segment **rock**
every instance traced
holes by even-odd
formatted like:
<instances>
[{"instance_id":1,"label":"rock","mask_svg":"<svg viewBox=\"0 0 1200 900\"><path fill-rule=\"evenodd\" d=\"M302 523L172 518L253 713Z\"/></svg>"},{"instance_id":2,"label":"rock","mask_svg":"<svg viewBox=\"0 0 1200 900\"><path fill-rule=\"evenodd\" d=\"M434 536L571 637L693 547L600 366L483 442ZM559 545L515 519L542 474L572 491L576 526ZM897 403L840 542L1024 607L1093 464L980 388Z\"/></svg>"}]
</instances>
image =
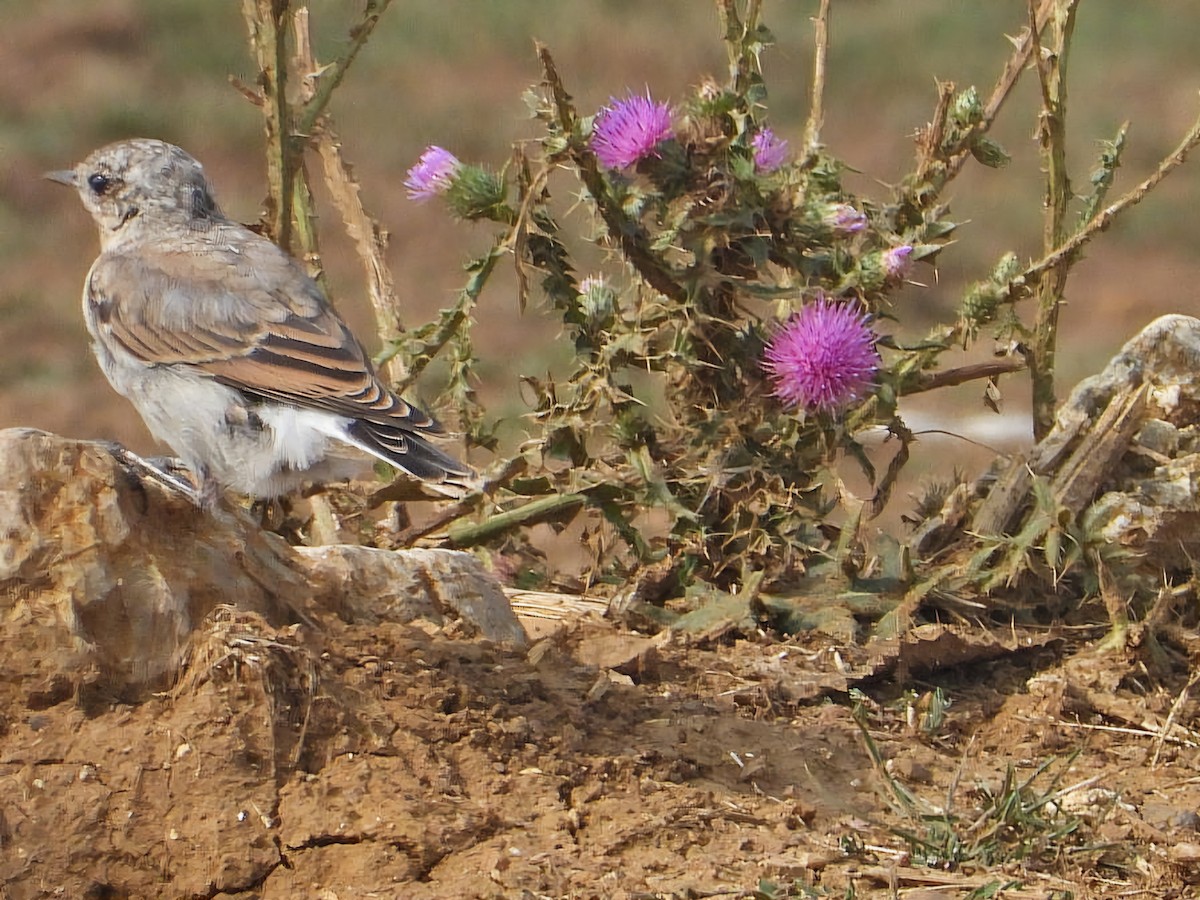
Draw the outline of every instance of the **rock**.
<instances>
[{"instance_id":1,"label":"rock","mask_svg":"<svg viewBox=\"0 0 1200 900\"><path fill-rule=\"evenodd\" d=\"M275 627L302 621L312 626L322 612L375 620L427 618L439 625L461 616L468 633L523 646L525 635L497 583L466 554L427 550L394 552L358 547L330 547L296 550L260 527L246 512L223 505L214 513L198 509L188 497L121 459L108 445L67 439L31 429L0 430L0 642L38 647L41 672L7 672L0 657L0 675L30 683L30 697L42 708L67 698L81 683L98 681L119 696L133 698L174 681L194 632L218 606L256 613Z\"/></svg>"},{"instance_id":2,"label":"rock","mask_svg":"<svg viewBox=\"0 0 1200 900\"><path fill-rule=\"evenodd\" d=\"M478 558L464 551L425 549L394 551L351 545L294 548L317 594L316 604L331 609L347 622L411 621L419 618L440 625L455 617L463 620L469 633L524 649L528 639L499 583L483 567Z\"/></svg>"},{"instance_id":3,"label":"rock","mask_svg":"<svg viewBox=\"0 0 1200 900\"><path fill-rule=\"evenodd\" d=\"M666 630L654 636L649 636L607 631L581 635L572 652L573 658L583 665L600 669L611 669L623 674L641 679L646 671L653 669L657 661L657 650L670 639L670 633Z\"/></svg>"},{"instance_id":4,"label":"rock","mask_svg":"<svg viewBox=\"0 0 1200 900\"><path fill-rule=\"evenodd\" d=\"M174 672L192 631L217 604L230 604L260 613L273 623L294 619L310 593L300 573L287 563L290 552L283 540L250 526L247 517L214 517L199 510L185 497L121 465L104 444L68 440L42 432L14 428L0 432L0 607L3 640L44 643L47 681L94 667L119 693L136 686L160 685Z\"/></svg>"},{"instance_id":5,"label":"rock","mask_svg":"<svg viewBox=\"0 0 1200 900\"><path fill-rule=\"evenodd\" d=\"M1029 505L1034 476L1044 479L1051 495L1066 512L1077 517L1088 533L1138 553L1149 572L1189 566L1200 552L1200 471L1200 319L1182 315L1166 315L1153 321L1127 343L1100 373L1080 382L1057 411L1052 431L1026 456L1014 458L983 478L975 488L988 496L969 520L959 509L963 495L918 533L916 548L927 555L962 531L988 535L1018 534Z\"/></svg>"}]
</instances>

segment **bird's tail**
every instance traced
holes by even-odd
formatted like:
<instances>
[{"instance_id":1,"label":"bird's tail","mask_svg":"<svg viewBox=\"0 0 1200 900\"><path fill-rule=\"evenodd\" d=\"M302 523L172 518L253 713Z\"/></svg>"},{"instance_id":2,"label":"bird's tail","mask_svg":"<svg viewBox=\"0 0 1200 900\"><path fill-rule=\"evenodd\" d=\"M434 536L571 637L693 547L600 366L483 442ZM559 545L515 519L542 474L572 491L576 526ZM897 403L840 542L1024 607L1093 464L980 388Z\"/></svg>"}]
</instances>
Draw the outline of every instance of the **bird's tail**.
<instances>
[{"instance_id":1,"label":"bird's tail","mask_svg":"<svg viewBox=\"0 0 1200 900\"><path fill-rule=\"evenodd\" d=\"M356 420L347 428L347 438L361 449L419 479L426 482L436 491L441 484L447 486L453 495L459 496L473 485L477 477L473 469L437 447L425 436L410 430L366 420Z\"/></svg>"}]
</instances>

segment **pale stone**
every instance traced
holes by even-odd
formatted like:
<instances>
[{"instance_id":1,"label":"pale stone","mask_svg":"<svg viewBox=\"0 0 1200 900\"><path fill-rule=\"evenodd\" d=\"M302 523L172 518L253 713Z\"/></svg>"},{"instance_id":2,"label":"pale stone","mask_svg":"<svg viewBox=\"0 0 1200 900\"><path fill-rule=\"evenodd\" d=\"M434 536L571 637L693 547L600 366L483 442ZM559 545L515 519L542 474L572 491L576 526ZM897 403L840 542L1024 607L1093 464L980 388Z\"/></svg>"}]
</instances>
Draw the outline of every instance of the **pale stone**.
<instances>
[{"instance_id":1,"label":"pale stone","mask_svg":"<svg viewBox=\"0 0 1200 900\"><path fill-rule=\"evenodd\" d=\"M526 638L498 584L468 554L445 551L387 551L358 547L326 547L298 551L264 530L245 512L223 504L215 513L200 509L185 495L119 460L106 444L66 439L31 429L0 430L0 648L9 641L39 648L40 672L8 672L0 650L0 676L27 679L46 706L59 700L85 680L98 680L120 695L134 695L164 686L177 674L193 632L218 605L258 613L274 626L303 621L311 628L322 611L356 619L408 621L421 616L440 624L461 616L466 634L523 646Z\"/></svg>"},{"instance_id":2,"label":"pale stone","mask_svg":"<svg viewBox=\"0 0 1200 900\"><path fill-rule=\"evenodd\" d=\"M350 544L295 548L313 587L318 593L318 604L327 606L348 622L411 621L419 618L439 625L460 617L470 634L523 648L528 638L498 582L489 574L474 555L461 551L435 549L386 550Z\"/></svg>"},{"instance_id":3,"label":"pale stone","mask_svg":"<svg viewBox=\"0 0 1200 900\"><path fill-rule=\"evenodd\" d=\"M1111 543L1137 551L1148 572L1191 566L1200 553L1200 399L1200 319L1182 315L1167 315L1154 320L1128 342L1101 372L1080 382L1058 409L1052 431L1027 455L1002 464L979 483L988 493L969 521L959 507L947 506L917 532L913 545L922 555L934 552L961 531L989 535L1016 534L1021 530L1035 475L1044 479L1057 503L1081 522L1087 532Z\"/></svg>"}]
</instances>

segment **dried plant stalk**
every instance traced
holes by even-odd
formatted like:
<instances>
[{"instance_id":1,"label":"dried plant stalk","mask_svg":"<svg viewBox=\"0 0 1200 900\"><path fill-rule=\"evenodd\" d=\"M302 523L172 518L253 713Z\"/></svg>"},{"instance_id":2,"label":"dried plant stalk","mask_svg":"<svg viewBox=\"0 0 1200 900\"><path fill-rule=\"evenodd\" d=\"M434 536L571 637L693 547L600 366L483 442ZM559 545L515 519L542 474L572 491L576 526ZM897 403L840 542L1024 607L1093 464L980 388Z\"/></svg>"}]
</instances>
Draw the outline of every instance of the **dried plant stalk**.
<instances>
[{"instance_id":1,"label":"dried plant stalk","mask_svg":"<svg viewBox=\"0 0 1200 900\"><path fill-rule=\"evenodd\" d=\"M1061 0L1055 7L1050 21L1051 45L1044 53L1038 33L1034 2L1030 0L1030 27L1042 97L1038 137L1045 164L1046 184L1043 247L1047 254L1067 239L1068 206L1072 198L1066 158L1067 68L1078 0ZM1039 282L1037 310L1028 355L1032 395L1033 433L1039 440L1052 430L1056 404L1054 376L1059 314L1071 260L1064 259Z\"/></svg>"},{"instance_id":2,"label":"dried plant stalk","mask_svg":"<svg viewBox=\"0 0 1200 900\"><path fill-rule=\"evenodd\" d=\"M243 0L243 15L248 28L250 42L259 70L258 82L264 102L260 105L264 116L269 194L265 202L268 235L285 250L291 251L293 190L292 185L295 169L292 163L291 120L287 96L287 51L285 31L288 9L288 0Z\"/></svg>"}]
</instances>

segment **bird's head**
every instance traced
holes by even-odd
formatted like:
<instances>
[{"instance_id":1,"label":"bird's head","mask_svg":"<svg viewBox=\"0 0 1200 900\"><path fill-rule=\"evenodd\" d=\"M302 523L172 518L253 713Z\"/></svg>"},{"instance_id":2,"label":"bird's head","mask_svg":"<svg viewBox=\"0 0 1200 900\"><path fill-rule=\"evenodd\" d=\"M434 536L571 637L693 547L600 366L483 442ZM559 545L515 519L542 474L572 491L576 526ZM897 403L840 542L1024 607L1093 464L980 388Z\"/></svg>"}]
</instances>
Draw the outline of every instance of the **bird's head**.
<instances>
[{"instance_id":1,"label":"bird's head","mask_svg":"<svg viewBox=\"0 0 1200 900\"><path fill-rule=\"evenodd\" d=\"M111 144L95 151L73 169L46 173L48 179L77 189L84 204L99 226L102 246L123 242L156 226L183 225L195 226L221 216L210 185L199 162L177 146L154 139L132 139Z\"/></svg>"}]
</instances>

